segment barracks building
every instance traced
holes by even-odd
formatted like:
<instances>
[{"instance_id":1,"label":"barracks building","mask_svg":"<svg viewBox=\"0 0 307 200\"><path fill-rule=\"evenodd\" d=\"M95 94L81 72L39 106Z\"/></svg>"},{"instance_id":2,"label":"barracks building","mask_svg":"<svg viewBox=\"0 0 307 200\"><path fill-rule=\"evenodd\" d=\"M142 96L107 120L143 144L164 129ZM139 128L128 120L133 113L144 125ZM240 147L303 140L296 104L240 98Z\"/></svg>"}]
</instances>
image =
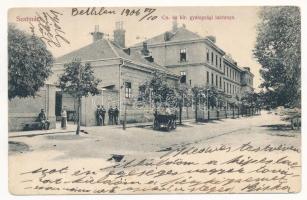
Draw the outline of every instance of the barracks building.
<instances>
[{"instance_id":1,"label":"barracks building","mask_svg":"<svg viewBox=\"0 0 307 200\"><path fill-rule=\"evenodd\" d=\"M53 73L44 86L40 90L35 98L15 99L9 101L9 131L23 130L24 124L35 121L41 108L45 109L47 117L51 123L49 128L54 128L56 121L60 119L61 109L65 107L68 114L68 120L73 120L77 106L76 101L69 95L61 92L58 86L59 75L63 74L64 68L64 64L70 62L75 58L79 58L84 63L90 63L93 68L95 76L102 80L99 86L101 93L100 95L86 97L82 99L81 108L81 125L88 126L93 126L97 124L96 119L96 113L97 105L102 105L107 109L111 106L116 106L120 109L119 120L123 119L124 109L127 114L127 122L129 123L149 121L153 119L153 112L150 106L146 106L141 109L136 109L135 98L140 94L139 87L147 81L151 79L153 72L158 71L166 74L168 84L174 88L181 84L179 80L184 77L185 83L191 87L196 86L213 86L227 94L230 101L235 98L239 98L246 92L253 90L253 75L248 67L239 67L236 62L214 43L216 40L214 36L202 37L195 33L187 29L184 25L180 28L175 21L170 31L168 31L127 48L125 44L125 32L122 22L117 22L113 34L115 39L111 40L104 37L104 33L99 31L99 27L95 25L95 30L91 34L93 39L92 43L79 49L57 58L52 68ZM185 108L183 114L183 118L192 118L194 117L192 108Z\"/></svg>"}]
</instances>

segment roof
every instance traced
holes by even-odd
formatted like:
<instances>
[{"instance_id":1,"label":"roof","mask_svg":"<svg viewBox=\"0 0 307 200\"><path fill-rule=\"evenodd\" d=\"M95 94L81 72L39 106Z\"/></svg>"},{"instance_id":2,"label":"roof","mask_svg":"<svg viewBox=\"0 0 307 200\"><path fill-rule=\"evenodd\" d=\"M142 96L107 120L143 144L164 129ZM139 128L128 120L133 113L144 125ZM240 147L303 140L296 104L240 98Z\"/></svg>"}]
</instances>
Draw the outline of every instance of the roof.
<instances>
[{"instance_id":1,"label":"roof","mask_svg":"<svg viewBox=\"0 0 307 200\"><path fill-rule=\"evenodd\" d=\"M176 32L169 32L171 35L170 39L167 41L179 41L190 40L199 39L203 39L203 37L189 30L184 27L179 27ZM157 44L164 43L165 41L165 32L163 33L158 35L144 41L145 42L146 42L149 44ZM143 42L142 42L134 45L134 46L138 46L142 45Z\"/></svg>"},{"instance_id":2,"label":"roof","mask_svg":"<svg viewBox=\"0 0 307 200\"><path fill-rule=\"evenodd\" d=\"M115 43L114 42L107 39L102 39L94 42L88 45L57 58L56 57L55 63L65 63L70 62L75 58L79 58L84 61L91 60L97 60L113 58L120 58L125 59L131 61L136 64L142 65L153 69L154 70L161 70L166 72L167 73L174 75L173 73L169 71L166 67L161 66L154 62L150 62L146 60L142 54L139 52L133 51L132 50L130 55L124 52L122 48L120 47Z\"/></svg>"},{"instance_id":3,"label":"roof","mask_svg":"<svg viewBox=\"0 0 307 200\"><path fill-rule=\"evenodd\" d=\"M117 57L108 44L108 41L104 39L100 40L99 40L81 48L64 55L60 57L56 58L55 63L65 63L70 62L75 58L80 58L83 60L95 60L102 59L113 58Z\"/></svg>"},{"instance_id":4,"label":"roof","mask_svg":"<svg viewBox=\"0 0 307 200\"><path fill-rule=\"evenodd\" d=\"M174 32L168 31L153 37L142 42L136 44L131 47L132 48L139 47L143 45L143 42L145 42L149 45L163 44L166 42L184 42L194 40L202 40L206 42L207 44L213 48L214 48L222 54L225 54L225 52L215 44L216 43L212 41L206 37L203 37L198 34L187 29L186 28L185 26L178 28L177 31ZM165 38L166 34L169 34L169 40L165 41Z\"/></svg>"}]
</instances>

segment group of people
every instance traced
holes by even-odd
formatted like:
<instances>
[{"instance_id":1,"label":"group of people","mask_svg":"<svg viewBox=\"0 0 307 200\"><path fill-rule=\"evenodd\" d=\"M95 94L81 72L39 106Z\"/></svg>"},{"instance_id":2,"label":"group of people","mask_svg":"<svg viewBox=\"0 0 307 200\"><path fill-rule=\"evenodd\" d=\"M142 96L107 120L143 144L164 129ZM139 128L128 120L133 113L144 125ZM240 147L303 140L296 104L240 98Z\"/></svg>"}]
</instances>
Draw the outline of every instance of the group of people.
<instances>
[{"instance_id":1,"label":"group of people","mask_svg":"<svg viewBox=\"0 0 307 200\"><path fill-rule=\"evenodd\" d=\"M117 106L116 105L114 109L111 105L110 108L108 110L108 114L109 120L108 124L110 125L114 125L114 124L118 125L118 122L119 110ZM105 121L106 109L102 106L98 105L97 108L96 115L97 125L100 126L105 126ZM44 109L41 109L41 111L38 116L38 122L40 122L41 129L49 130L50 123L47 118ZM66 129L67 125L67 113L65 108L64 107L61 113L61 128Z\"/></svg>"},{"instance_id":2,"label":"group of people","mask_svg":"<svg viewBox=\"0 0 307 200\"><path fill-rule=\"evenodd\" d=\"M48 130L50 125L50 123L46 116L45 111L44 109L41 109L41 111L38 116L37 121L40 122L40 128L43 130ZM66 108L63 108L61 112L61 127L62 129L66 129L67 127L67 115Z\"/></svg>"},{"instance_id":3,"label":"group of people","mask_svg":"<svg viewBox=\"0 0 307 200\"><path fill-rule=\"evenodd\" d=\"M114 109L111 105L110 108L108 110L108 114L109 120L108 124L111 125L118 124L119 109L116 105ZM105 121L106 109L102 106L98 105L97 107L96 114L97 125L100 126L105 126Z\"/></svg>"}]
</instances>

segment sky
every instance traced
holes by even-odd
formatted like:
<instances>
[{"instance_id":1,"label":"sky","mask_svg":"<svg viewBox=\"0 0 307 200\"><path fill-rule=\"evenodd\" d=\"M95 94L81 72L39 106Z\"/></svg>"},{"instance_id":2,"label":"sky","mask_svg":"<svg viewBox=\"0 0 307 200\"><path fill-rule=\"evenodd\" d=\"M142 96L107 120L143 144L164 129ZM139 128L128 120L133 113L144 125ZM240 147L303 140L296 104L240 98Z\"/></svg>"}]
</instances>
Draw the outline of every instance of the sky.
<instances>
[{"instance_id":1,"label":"sky","mask_svg":"<svg viewBox=\"0 0 307 200\"><path fill-rule=\"evenodd\" d=\"M155 11L142 21L138 21L151 10L145 12L145 8L140 8L140 13L138 16L130 12L131 16L120 15L124 9L137 10L137 7L123 8L125 7L115 7L117 8L108 7L103 10L116 14L90 15L80 15L73 16L72 8L14 8L9 10L8 15L8 21L15 24L15 26L30 33L30 29L31 25L26 17L31 18L40 15L44 12L53 16L50 10L57 11L57 24L62 32L66 32L61 34L70 44L59 38L60 48L53 45L49 49L56 58L88 44L92 42L92 37L90 33L94 30L95 25L99 25L99 30L105 33L105 37L112 39L116 21L123 21L126 32L126 46L130 46L171 29L173 16L177 16L177 21L179 26L185 24L186 28L202 36L213 35L216 37L216 44L226 52L231 55L233 59L237 61L239 66L244 67L246 66L251 68L251 72L255 75L254 84L256 91L261 81L259 73L260 65L253 56L252 50L253 50L257 36L256 27L259 20L257 14L259 7L155 7ZM32 24L34 28L35 34L40 35L41 34L38 27L38 22L32 20ZM217 19L216 16L226 16L222 19ZM87 9L85 8L77 8L79 14L81 10ZM180 19L180 16L185 16L185 19ZM151 20L155 15L158 18ZM95 10L99 11L98 6ZM78 12L75 10L74 15ZM203 17L201 21L199 17Z\"/></svg>"}]
</instances>

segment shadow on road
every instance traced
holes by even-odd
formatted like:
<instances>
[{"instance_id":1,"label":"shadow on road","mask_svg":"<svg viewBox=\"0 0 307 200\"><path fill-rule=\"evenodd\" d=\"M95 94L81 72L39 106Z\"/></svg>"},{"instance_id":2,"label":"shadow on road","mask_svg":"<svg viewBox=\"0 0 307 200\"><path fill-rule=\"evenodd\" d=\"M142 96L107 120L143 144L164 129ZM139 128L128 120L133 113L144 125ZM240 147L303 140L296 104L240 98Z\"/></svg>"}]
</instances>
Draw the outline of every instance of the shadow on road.
<instances>
[{"instance_id":1,"label":"shadow on road","mask_svg":"<svg viewBox=\"0 0 307 200\"><path fill-rule=\"evenodd\" d=\"M25 152L30 150L30 148L26 143L13 141L9 141L8 144L9 142L9 152L21 152L19 153Z\"/></svg>"},{"instance_id":2,"label":"shadow on road","mask_svg":"<svg viewBox=\"0 0 307 200\"><path fill-rule=\"evenodd\" d=\"M82 137L78 135L73 134L75 135L71 134L73 135L50 135L46 136L47 139L54 140L77 140L84 139L87 137L83 136Z\"/></svg>"},{"instance_id":3,"label":"shadow on road","mask_svg":"<svg viewBox=\"0 0 307 200\"><path fill-rule=\"evenodd\" d=\"M275 124L271 125L262 125L259 127L265 127L269 129L267 130L274 131L292 131L291 126L287 124Z\"/></svg>"}]
</instances>

